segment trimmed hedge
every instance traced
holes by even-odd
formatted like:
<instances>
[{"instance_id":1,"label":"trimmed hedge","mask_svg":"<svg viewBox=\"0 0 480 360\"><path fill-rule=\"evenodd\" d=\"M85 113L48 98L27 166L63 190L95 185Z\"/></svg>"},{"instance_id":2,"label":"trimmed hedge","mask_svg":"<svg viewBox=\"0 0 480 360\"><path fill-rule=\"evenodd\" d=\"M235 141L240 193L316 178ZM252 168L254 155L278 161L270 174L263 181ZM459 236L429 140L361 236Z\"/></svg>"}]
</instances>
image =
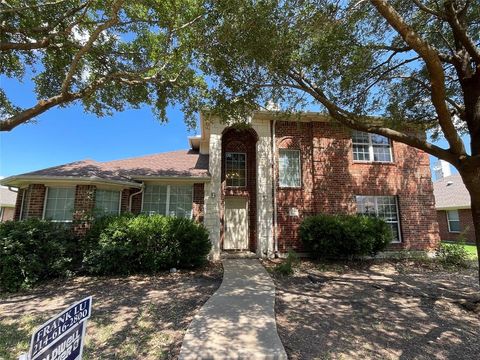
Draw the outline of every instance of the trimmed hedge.
<instances>
[{"instance_id":1,"label":"trimmed hedge","mask_svg":"<svg viewBox=\"0 0 480 360\"><path fill-rule=\"evenodd\" d=\"M17 291L23 288L27 288L41 281L52 278L66 276L81 262L81 252L77 245L77 240L69 229L62 224L54 223L49 221L34 219L15 222L11 221L0 224L0 290L5 291Z\"/></svg>"},{"instance_id":2,"label":"trimmed hedge","mask_svg":"<svg viewBox=\"0 0 480 360\"><path fill-rule=\"evenodd\" d=\"M385 248L392 241L392 234L391 229L385 221L376 217L361 215L330 215L322 214L309 217L304 220L300 226L299 231L301 240L306 250L312 253L313 257L320 258L336 259L343 258L351 258L370 255L373 256Z\"/></svg>"},{"instance_id":3,"label":"trimmed hedge","mask_svg":"<svg viewBox=\"0 0 480 360\"><path fill-rule=\"evenodd\" d=\"M86 272L94 274L115 274L126 275L136 273L150 273L174 267L182 267L187 268L199 266L206 262L207 256L211 249L208 232L204 226L189 219L169 217L158 215L140 215L136 216L129 214L111 217L107 217L97 220L93 225L86 239L90 249L86 254L84 262Z\"/></svg>"}]
</instances>

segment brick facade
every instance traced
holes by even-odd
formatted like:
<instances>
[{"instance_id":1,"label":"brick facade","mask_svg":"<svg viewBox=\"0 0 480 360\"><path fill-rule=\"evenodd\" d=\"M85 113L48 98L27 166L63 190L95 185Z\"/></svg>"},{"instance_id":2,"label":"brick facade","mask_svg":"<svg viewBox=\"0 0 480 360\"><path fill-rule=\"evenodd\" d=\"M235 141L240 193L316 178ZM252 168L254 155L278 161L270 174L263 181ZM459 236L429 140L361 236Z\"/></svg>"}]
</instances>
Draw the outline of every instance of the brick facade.
<instances>
[{"instance_id":1,"label":"brick facade","mask_svg":"<svg viewBox=\"0 0 480 360\"><path fill-rule=\"evenodd\" d=\"M75 189L74 209L73 218L73 230L75 234L80 236L85 234L90 227L91 222L93 218L93 213L95 206L95 196L96 186L92 185L77 185Z\"/></svg>"},{"instance_id":2,"label":"brick facade","mask_svg":"<svg viewBox=\"0 0 480 360\"><path fill-rule=\"evenodd\" d=\"M239 130L232 128L228 128L223 132L222 141L221 176L221 193L222 209L224 209L225 197L242 197L247 199L248 208L249 250L256 253L256 248L257 228L256 224L257 214L257 208L256 183L257 185L256 170L257 165L256 154L256 143L258 139L254 129L244 130ZM225 166L225 152L236 152L245 153L247 162L246 167L246 187L229 187L226 185ZM221 231L220 235L222 245L224 236L223 230L224 226L224 214L222 210L221 215Z\"/></svg>"},{"instance_id":3,"label":"brick facade","mask_svg":"<svg viewBox=\"0 0 480 360\"><path fill-rule=\"evenodd\" d=\"M464 238L465 241L471 243L475 243L475 231L473 222L473 218L472 214L471 209L458 209L460 223L461 233L449 232L447 218L447 214L445 210L437 210L437 219L439 226L440 232L440 236L441 240L448 241L457 241L461 239L459 238Z\"/></svg>"},{"instance_id":4,"label":"brick facade","mask_svg":"<svg viewBox=\"0 0 480 360\"><path fill-rule=\"evenodd\" d=\"M356 213L355 195L380 195L397 196L401 226L402 243L390 245L390 249L429 250L437 246L439 240L428 155L416 149L400 143L392 143L393 163L364 163L354 162L352 152L351 130L337 124L324 122L277 122L275 131L277 148L276 159L278 165L279 150L284 148L301 150L302 188L296 189L279 187L277 166L277 232L280 252L285 252L289 249L303 250L298 237L298 227L305 216L316 213ZM290 209L296 207L300 216L291 216Z\"/></svg>"},{"instance_id":5,"label":"brick facade","mask_svg":"<svg viewBox=\"0 0 480 360\"><path fill-rule=\"evenodd\" d=\"M42 184L32 184L28 186L28 188L24 189L22 196L24 197L23 202L22 218L37 218L41 219L43 216L44 205L46 192L46 187ZM16 212L21 212L17 208Z\"/></svg>"}]
</instances>

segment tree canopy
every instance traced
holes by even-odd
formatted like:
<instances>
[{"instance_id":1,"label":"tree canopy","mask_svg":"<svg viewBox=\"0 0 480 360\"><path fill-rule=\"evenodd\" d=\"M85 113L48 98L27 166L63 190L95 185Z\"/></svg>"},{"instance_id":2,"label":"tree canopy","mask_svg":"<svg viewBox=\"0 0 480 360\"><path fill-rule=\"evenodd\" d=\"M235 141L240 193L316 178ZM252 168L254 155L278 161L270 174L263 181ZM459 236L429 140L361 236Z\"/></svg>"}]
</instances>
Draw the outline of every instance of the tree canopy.
<instances>
[{"instance_id":1,"label":"tree canopy","mask_svg":"<svg viewBox=\"0 0 480 360\"><path fill-rule=\"evenodd\" d=\"M137 108L143 105L150 105L159 119L166 120L165 110L168 104L181 103L187 119L193 121L193 113L199 109L206 83L195 68L194 52L199 31L197 24L206 12L202 2L194 0L184 1L65 0L38 1L34 0L11 0L2 2L0 6L0 70L2 75L20 81L26 78L34 81L37 102L25 108L11 101L4 90L0 88L0 130L10 130L23 123L31 121L44 112L55 106L66 106L78 100L86 111L101 116L129 107Z\"/></svg>"}]
</instances>

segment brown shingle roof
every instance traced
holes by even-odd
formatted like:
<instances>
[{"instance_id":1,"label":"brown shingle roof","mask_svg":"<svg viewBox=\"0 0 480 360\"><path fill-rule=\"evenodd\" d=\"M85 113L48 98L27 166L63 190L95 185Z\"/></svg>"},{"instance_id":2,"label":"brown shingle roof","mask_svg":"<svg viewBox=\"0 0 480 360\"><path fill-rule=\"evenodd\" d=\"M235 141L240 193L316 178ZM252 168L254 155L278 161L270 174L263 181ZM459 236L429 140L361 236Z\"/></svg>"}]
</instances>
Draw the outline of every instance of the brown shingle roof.
<instances>
[{"instance_id":1,"label":"brown shingle roof","mask_svg":"<svg viewBox=\"0 0 480 360\"><path fill-rule=\"evenodd\" d=\"M460 175L456 174L434 181L433 183L435 200L437 210L438 209L445 209L449 208L453 209L458 208L467 208L471 206L470 196L464 184Z\"/></svg>"},{"instance_id":2,"label":"brown shingle roof","mask_svg":"<svg viewBox=\"0 0 480 360\"><path fill-rule=\"evenodd\" d=\"M99 162L91 160L83 160L23 174L13 177L18 180L20 178L37 177L61 177L88 178L118 181L134 181L138 178L153 177L181 177L208 178L208 155L204 155L192 150L180 150L175 151L119 160L104 162Z\"/></svg>"}]
</instances>

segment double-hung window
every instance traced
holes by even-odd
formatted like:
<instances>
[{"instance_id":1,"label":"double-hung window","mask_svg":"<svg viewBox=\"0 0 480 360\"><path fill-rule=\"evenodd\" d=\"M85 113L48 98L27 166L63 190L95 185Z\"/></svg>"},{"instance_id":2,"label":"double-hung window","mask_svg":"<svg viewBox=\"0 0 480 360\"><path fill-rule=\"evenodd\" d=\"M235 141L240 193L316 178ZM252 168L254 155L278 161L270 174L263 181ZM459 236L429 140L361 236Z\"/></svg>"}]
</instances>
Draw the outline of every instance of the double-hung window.
<instances>
[{"instance_id":1,"label":"double-hung window","mask_svg":"<svg viewBox=\"0 0 480 360\"><path fill-rule=\"evenodd\" d=\"M300 150L280 149L279 152L279 183L280 187L301 187L301 179L300 156Z\"/></svg>"},{"instance_id":2,"label":"double-hung window","mask_svg":"<svg viewBox=\"0 0 480 360\"><path fill-rule=\"evenodd\" d=\"M395 196L356 196L357 213L361 214L377 216L385 221L391 228L393 236L392 244L401 242L400 233L399 217L398 213L397 200Z\"/></svg>"},{"instance_id":3,"label":"double-hung window","mask_svg":"<svg viewBox=\"0 0 480 360\"><path fill-rule=\"evenodd\" d=\"M461 231L460 223L459 214L458 210L449 210L447 211L446 212L449 232L453 232L457 233Z\"/></svg>"},{"instance_id":4,"label":"double-hung window","mask_svg":"<svg viewBox=\"0 0 480 360\"><path fill-rule=\"evenodd\" d=\"M392 155L391 144L388 138L375 134L357 131L353 131L352 135L353 153L353 157L354 161L385 162L392 162Z\"/></svg>"},{"instance_id":5,"label":"double-hung window","mask_svg":"<svg viewBox=\"0 0 480 360\"><path fill-rule=\"evenodd\" d=\"M228 152L225 155L225 167L226 185L230 187L246 187L246 153Z\"/></svg>"},{"instance_id":6,"label":"double-hung window","mask_svg":"<svg viewBox=\"0 0 480 360\"><path fill-rule=\"evenodd\" d=\"M44 212L44 218L47 219L58 222L71 222L73 219L74 204L75 194L75 188L71 187L48 187L46 197Z\"/></svg>"},{"instance_id":7,"label":"double-hung window","mask_svg":"<svg viewBox=\"0 0 480 360\"><path fill-rule=\"evenodd\" d=\"M192 218L193 191L193 187L190 185L146 185L143 197L143 212L149 214L159 214L163 215L188 218Z\"/></svg>"},{"instance_id":8,"label":"double-hung window","mask_svg":"<svg viewBox=\"0 0 480 360\"><path fill-rule=\"evenodd\" d=\"M95 209L102 215L115 215L119 214L120 210L120 191L102 190L96 190L95 201Z\"/></svg>"}]
</instances>

